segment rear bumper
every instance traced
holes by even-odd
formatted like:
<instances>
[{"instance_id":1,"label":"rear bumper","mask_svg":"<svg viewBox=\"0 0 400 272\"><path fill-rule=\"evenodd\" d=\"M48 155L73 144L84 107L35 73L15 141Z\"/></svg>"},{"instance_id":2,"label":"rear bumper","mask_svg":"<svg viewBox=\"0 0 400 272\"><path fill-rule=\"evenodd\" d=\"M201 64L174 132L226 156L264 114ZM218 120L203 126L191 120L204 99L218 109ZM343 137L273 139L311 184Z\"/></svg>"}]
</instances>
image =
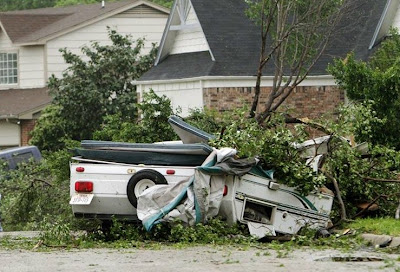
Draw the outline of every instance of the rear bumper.
<instances>
[{"instance_id":1,"label":"rear bumper","mask_svg":"<svg viewBox=\"0 0 400 272\"><path fill-rule=\"evenodd\" d=\"M117 218L119 217L130 218L137 218L136 214L137 214L136 210L131 204L128 199L126 195L104 194L95 194L90 204L88 205L71 205L73 213L76 217L87 218L110 219L114 216Z\"/></svg>"},{"instance_id":2,"label":"rear bumper","mask_svg":"<svg viewBox=\"0 0 400 272\"><path fill-rule=\"evenodd\" d=\"M74 213L74 214L76 218L91 219L108 220L112 220L114 219L126 221L138 222L140 221L137 216L138 215L126 215L118 214L120 215L110 214L99 214L79 213Z\"/></svg>"}]
</instances>

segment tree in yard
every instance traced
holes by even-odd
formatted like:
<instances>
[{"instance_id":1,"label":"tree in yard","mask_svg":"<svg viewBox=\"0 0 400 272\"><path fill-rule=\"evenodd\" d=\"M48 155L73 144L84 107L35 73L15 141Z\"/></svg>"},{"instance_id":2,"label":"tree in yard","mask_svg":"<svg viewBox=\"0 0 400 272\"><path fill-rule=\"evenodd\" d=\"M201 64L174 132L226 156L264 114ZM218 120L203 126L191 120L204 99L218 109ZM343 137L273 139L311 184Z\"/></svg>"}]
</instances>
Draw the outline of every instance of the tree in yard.
<instances>
[{"instance_id":1,"label":"tree in yard","mask_svg":"<svg viewBox=\"0 0 400 272\"><path fill-rule=\"evenodd\" d=\"M99 129L105 116L119 113L123 121L135 120L137 116L137 106L136 87L132 82L139 77L152 66L156 53L154 44L149 54L145 55L140 54L144 46L144 40L140 39L135 42L128 36L122 36L113 30L109 29L109 37L112 43L111 45L101 45L96 42L82 48L83 58L65 49L61 49L64 58L69 67L63 74L63 78L57 78L53 75L49 78L48 86L54 97L52 110L39 119L38 125L33 132L32 144L38 144L41 148L45 144L49 149L53 143L46 143L46 139L52 141L45 135L62 134L67 139L79 140L91 138L94 131ZM59 120L54 123L50 120ZM59 147L59 143L53 146Z\"/></svg>"},{"instance_id":2,"label":"tree in yard","mask_svg":"<svg viewBox=\"0 0 400 272\"><path fill-rule=\"evenodd\" d=\"M0 11L21 10L26 9L30 9L48 7L53 6L57 0L23 0L18 1L14 0L0 0Z\"/></svg>"},{"instance_id":3,"label":"tree in yard","mask_svg":"<svg viewBox=\"0 0 400 272\"><path fill-rule=\"evenodd\" d=\"M354 54L349 54L345 59L337 59L334 64L329 67L329 71L333 74L339 86L347 91L348 96L351 100L365 104L370 104L375 115L381 121L366 124L372 128L366 133L365 129L361 128L357 131L357 135L360 141L368 141L377 144L387 145L400 150L400 143L398 139L400 132L400 40L400 36L396 31L392 31L392 35L383 42L368 62L360 61L356 60Z\"/></svg>"},{"instance_id":4,"label":"tree in yard","mask_svg":"<svg viewBox=\"0 0 400 272\"><path fill-rule=\"evenodd\" d=\"M247 15L259 25L262 37L260 55L254 99L250 111L250 117L256 117L259 124L263 123L270 114L276 110L305 78L323 53L333 33L341 19L352 6L345 0L248 0L248 6ZM261 80L266 64L274 66L273 84L272 89L262 110L258 115L257 110L260 106L259 99L261 91Z\"/></svg>"},{"instance_id":5,"label":"tree in yard","mask_svg":"<svg viewBox=\"0 0 400 272\"><path fill-rule=\"evenodd\" d=\"M127 142L150 143L176 139L176 135L172 128L167 121L169 117L178 113L173 111L170 99L165 96L158 96L151 90L148 92L143 93L142 101L137 106L141 114L141 118L135 121L131 120L124 121L125 119L120 113L105 116L100 129L94 132L93 138L97 140L110 141Z\"/></svg>"}]
</instances>

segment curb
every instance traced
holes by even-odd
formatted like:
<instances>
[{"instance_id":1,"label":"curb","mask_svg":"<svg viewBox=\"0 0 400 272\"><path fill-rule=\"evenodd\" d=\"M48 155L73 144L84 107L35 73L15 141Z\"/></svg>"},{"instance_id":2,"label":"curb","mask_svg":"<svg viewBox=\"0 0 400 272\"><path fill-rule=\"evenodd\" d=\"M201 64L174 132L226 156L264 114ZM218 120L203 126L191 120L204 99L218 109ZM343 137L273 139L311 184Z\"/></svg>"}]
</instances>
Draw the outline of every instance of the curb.
<instances>
[{"instance_id":1,"label":"curb","mask_svg":"<svg viewBox=\"0 0 400 272\"><path fill-rule=\"evenodd\" d=\"M0 239L7 238L11 238L15 239L20 238L35 238L39 236L40 232L41 231L16 231L14 232L0 232Z\"/></svg>"},{"instance_id":2,"label":"curb","mask_svg":"<svg viewBox=\"0 0 400 272\"><path fill-rule=\"evenodd\" d=\"M376 247L382 247L380 248L387 247L399 247L400 245L400 237L395 237L387 235L364 234L363 234L362 233L361 237L372 245Z\"/></svg>"}]
</instances>

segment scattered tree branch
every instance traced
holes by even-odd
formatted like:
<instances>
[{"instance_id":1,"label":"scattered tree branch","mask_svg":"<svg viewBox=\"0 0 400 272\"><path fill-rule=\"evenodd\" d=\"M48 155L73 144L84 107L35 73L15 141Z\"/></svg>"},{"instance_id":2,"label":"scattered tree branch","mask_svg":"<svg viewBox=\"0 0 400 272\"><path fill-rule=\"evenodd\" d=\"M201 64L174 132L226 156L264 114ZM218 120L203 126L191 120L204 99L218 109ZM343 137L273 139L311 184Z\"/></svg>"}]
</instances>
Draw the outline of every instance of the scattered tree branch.
<instances>
[{"instance_id":1,"label":"scattered tree branch","mask_svg":"<svg viewBox=\"0 0 400 272\"><path fill-rule=\"evenodd\" d=\"M388 197L384 194L382 194L377 197L371 202L363 209L359 212L353 216L352 215L352 219L356 218L362 215L380 199L382 198L386 198Z\"/></svg>"},{"instance_id":2,"label":"scattered tree branch","mask_svg":"<svg viewBox=\"0 0 400 272\"><path fill-rule=\"evenodd\" d=\"M322 169L320 169L323 174L333 182L334 188L335 186L336 195L338 199L340 207L340 210L341 220L345 221L346 219L347 221L347 217L345 205L341 196L341 194L338 182L337 181L334 177Z\"/></svg>"},{"instance_id":3,"label":"scattered tree branch","mask_svg":"<svg viewBox=\"0 0 400 272\"><path fill-rule=\"evenodd\" d=\"M400 219L400 201L399 199L399 204L396 210L395 215L395 219L398 220Z\"/></svg>"},{"instance_id":4,"label":"scattered tree branch","mask_svg":"<svg viewBox=\"0 0 400 272\"><path fill-rule=\"evenodd\" d=\"M366 176L362 176L360 173L356 172L355 172L357 175L365 181L381 182L384 183L400 183L400 180L387 179L375 178Z\"/></svg>"},{"instance_id":5,"label":"scattered tree branch","mask_svg":"<svg viewBox=\"0 0 400 272\"><path fill-rule=\"evenodd\" d=\"M37 182L41 182L49 186L53 186L53 184L45 180L41 179L35 179L32 181Z\"/></svg>"}]
</instances>

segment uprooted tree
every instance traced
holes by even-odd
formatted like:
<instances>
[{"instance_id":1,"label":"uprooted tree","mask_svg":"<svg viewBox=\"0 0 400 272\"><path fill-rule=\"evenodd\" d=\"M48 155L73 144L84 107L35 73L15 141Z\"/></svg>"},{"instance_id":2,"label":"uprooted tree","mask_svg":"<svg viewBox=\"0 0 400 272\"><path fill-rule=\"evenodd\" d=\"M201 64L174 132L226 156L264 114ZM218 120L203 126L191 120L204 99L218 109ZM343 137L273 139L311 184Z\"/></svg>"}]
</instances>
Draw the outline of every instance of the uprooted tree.
<instances>
[{"instance_id":1,"label":"uprooted tree","mask_svg":"<svg viewBox=\"0 0 400 272\"><path fill-rule=\"evenodd\" d=\"M354 1L338 0L249 0L247 14L261 29L261 38L260 55L255 90L255 94L250 112L250 117L256 117L259 124L263 123L270 114L278 109L293 91L307 76L326 48L332 36L333 32L338 30L338 26L344 16L355 7ZM261 89L261 81L266 65L274 66L273 85L265 104L260 105L259 100ZM259 106L263 106L262 111L257 111Z\"/></svg>"}]
</instances>

